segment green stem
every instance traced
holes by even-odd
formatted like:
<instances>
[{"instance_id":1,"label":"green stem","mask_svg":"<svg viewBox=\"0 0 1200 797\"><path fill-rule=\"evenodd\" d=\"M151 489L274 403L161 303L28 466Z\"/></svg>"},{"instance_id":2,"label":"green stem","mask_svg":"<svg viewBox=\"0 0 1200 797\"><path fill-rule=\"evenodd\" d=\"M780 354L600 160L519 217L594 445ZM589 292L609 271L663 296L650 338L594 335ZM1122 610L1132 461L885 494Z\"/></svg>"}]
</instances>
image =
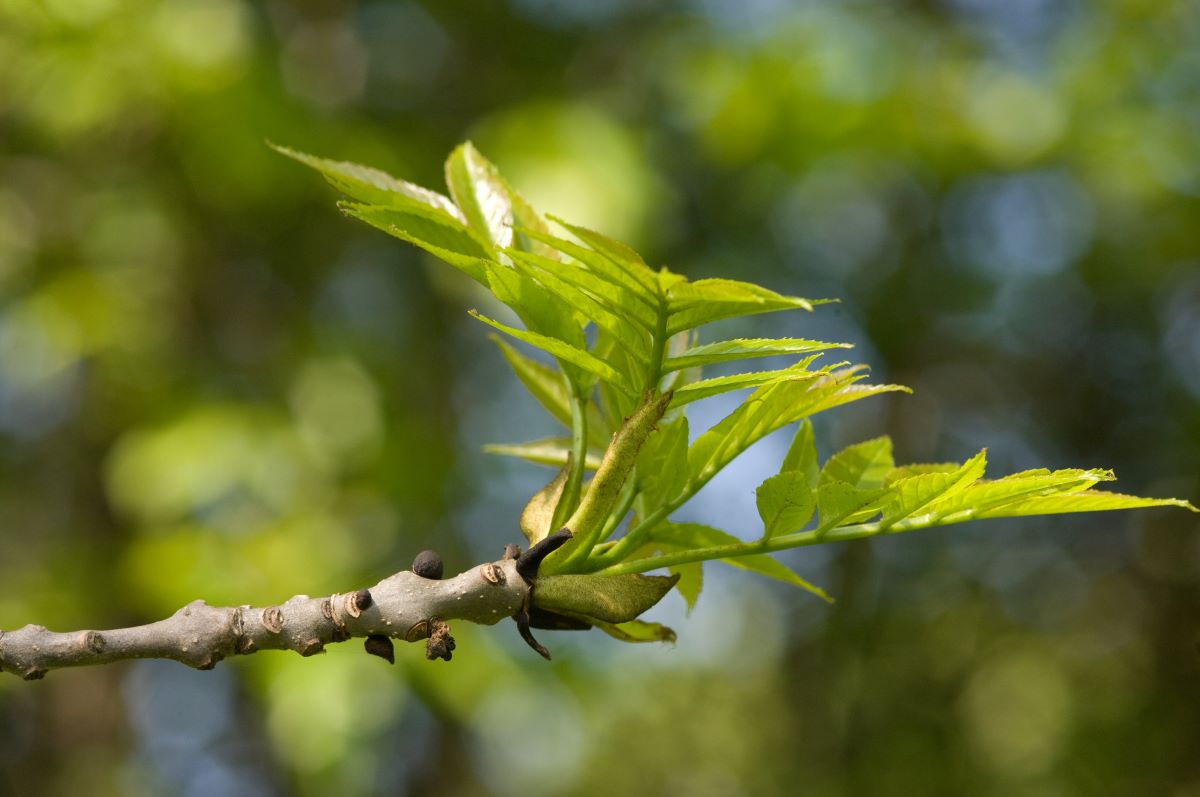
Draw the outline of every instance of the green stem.
<instances>
[{"instance_id":1,"label":"green stem","mask_svg":"<svg viewBox=\"0 0 1200 797\"><path fill-rule=\"evenodd\" d=\"M867 523L837 528L818 534L816 529L757 541L681 551L621 562L597 571L601 575L615 575L645 572L661 568L694 562L737 557L778 551L832 542L848 541L886 534L936 527L944 524L946 519L923 517L886 525L880 522Z\"/></svg>"},{"instance_id":2,"label":"green stem","mask_svg":"<svg viewBox=\"0 0 1200 797\"><path fill-rule=\"evenodd\" d=\"M568 383L572 421L572 462L563 493L554 511L550 528L552 532L562 527L578 506L580 500L588 446L587 414L588 402L586 396L572 384Z\"/></svg>"},{"instance_id":3,"label":"green stem","mask_svg":"<svg viewBox=\"0 0 1200 797\"><path fill-rule=\"evenodd\" d=\"M665 297L660 294L658 300L658 308L656 326L652 339L652 351L647 373L645 392L658 393L658 384L662 376L662 368L665 356L667 340L666 328L668 315Z\"/></svg>"},{"instance_id":4,"label":"green stem","mask_svg":"<svg viewBox=\"0 0 1200 797\"><path fill-rule=\"evenodd\" d=\"M600 536L600 540L607 540L628 513L638 494L636 469L629 474L617 507L610 515L604 526ZM598 551L598 546L593 548L593 552ZM609 545L605 550L613 546Z\"/></svg>"}]
</instances>

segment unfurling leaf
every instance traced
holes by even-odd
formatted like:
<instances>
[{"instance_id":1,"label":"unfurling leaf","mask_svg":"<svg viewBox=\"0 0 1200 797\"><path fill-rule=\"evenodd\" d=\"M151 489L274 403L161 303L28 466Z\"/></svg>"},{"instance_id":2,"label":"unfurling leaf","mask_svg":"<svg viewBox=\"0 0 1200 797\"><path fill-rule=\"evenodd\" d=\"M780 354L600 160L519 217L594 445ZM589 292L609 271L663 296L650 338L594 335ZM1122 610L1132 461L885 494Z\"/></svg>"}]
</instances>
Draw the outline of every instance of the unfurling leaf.
<instances>
[{"instance_id":1,"label":"unfurling leaf","mask_svg":"<svg viewBox=\"0 0 1200 797\"><path fill-rule=\"evenodd\" d=\"M552 480L533 496L521 512L519 523L522 532L532 546L549 535L554 512L562 496L571 468L572 456L568 453L567 460L564 466Z\"/></svg>"},{"instance_id":2,"label":"unfurling leaf","mask_svg":"<svg viewBox=\"0 0 1200 797\"><path fill-rule=\"evenodd\" d=\"M537 579L532 594L532 605L537 608L587 621L597 621L609 623L624 623L635 619L658 602L675 584L680 576L648 576L633 574L609 576L568 574L541 576Z\"/></svg>"}]
</instances>

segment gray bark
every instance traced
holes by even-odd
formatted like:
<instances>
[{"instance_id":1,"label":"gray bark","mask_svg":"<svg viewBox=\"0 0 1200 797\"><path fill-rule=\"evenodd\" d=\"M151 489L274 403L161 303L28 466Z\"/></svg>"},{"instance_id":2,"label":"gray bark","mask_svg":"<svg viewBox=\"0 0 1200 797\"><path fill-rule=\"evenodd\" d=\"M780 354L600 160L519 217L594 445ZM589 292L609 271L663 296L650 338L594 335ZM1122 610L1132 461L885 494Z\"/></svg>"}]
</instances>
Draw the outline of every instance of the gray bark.
<instances>
[{"instance_id":1,"label":"gray bark","mask_svg":"<svg viewBox=\"0 0 1200 797\"><path fill-rule=\"evenodd\" d=\"M31 680L41 679L49 670L139 658L169 658L199 669L210 669L226 656L250 654L264 649L293 650L306 657L323 651L325 645L357 637L386 637L413 642L428 638L427 656L431 658L448 658L453 646L446 620L462 620L489 625L516 614L527 604L530 588L512 558L477 567L446 580L434 580L406 570L388 577L366 590L316 598L300 595L271 607L212 607L201 600L193 601L166 619L146 625L101 631L52 632L39 625L28 625L16 631L0 632L0 670Z\"/></svg>"}]
</instances>

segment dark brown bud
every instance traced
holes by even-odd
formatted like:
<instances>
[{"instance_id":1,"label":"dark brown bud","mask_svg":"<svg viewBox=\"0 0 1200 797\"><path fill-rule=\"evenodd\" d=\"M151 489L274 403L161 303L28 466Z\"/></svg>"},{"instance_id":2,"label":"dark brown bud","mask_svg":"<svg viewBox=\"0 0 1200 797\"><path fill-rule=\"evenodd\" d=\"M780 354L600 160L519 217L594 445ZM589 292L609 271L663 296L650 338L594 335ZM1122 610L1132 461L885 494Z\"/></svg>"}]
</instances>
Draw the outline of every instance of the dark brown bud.
<instances>
[{"instance_id":1,"label":"dark brown bud","mask_svg":"<svg viewBox=\"0 0 1200 797\"><path fill-rule=\"evenodd\" d=\"M441 557L436 551L430 550L426 550L419 553L414 559L412 567L412 571L423 578L437 580L441 580L443 573L443 563Z\"/></svg>"},{"instance_id":2,"label":"dark brown bud","mask_svg":"<svg viewBox=\"0 0 1200 797\"><path fill-rule=\"evenodd\" d=\"M364 643L364 647L367 653L384 659L390 664L395 664L394 647L392 640L383 635L374 635L367 637Z\"/></svg>"},{"instance_id":3,"label":"dark brown bud","mask_svg":"<svg viewBox=\"0 0 1200 797\"><path fill-rule=\"evenodd\" d=\"M354 593L354 601L355 605L360 612L370 608L373 604L373 597L368 589L364 588Z\"/></svg>"},{"instance_id":4,"label":"dark brown bud","mask_svg":"<svg viewBox=\"0 0 1200 797\"><path fill-rule=\"evenodd\" d=\"M546 537L535 544L517 558L515 568L525 581L530 584L537 575L541 563L544 558L567 542L573 536L570 530L565 528Z\"/></svg>"}]
</instances>

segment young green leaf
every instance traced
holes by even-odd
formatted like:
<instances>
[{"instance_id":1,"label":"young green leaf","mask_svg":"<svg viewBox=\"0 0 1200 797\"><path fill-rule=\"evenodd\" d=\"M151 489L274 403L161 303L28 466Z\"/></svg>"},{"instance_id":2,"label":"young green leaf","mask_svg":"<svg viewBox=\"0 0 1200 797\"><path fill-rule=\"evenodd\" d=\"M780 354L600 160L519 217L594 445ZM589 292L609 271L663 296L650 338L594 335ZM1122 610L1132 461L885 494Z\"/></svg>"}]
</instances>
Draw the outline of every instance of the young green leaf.
<instances>
[{"instance_id":1,"label":"young green leaf","mask_svg":"<svg viewBox=\"0 0 1200 797\"><path fill-rule=\"evenodd\" d=\"M978 518L991 518L1129 509L1168 506L1184 508L1194 512L1200 511L1188 501L1171 498L1158 499L1140 497L1095 490L1039 496L1018 500L978 512L972 516Z\"/></svg>"},{"instance_id":2,"label":"young green leaf","mask_svg":"<svg viewBox=\"0 0 1200 797\"><path fill-rule=\"evenodd\" d=\"M517 444L488 444L483 447L484 452L496 455L520 458L538 464L560 467L564 465L571 451L572 441L568 438L545 438L539 440ZM585 459L585 469L591 471L598 469L602 455L590 450Z\"/></svg>"},{"instance_id":3,"label":"young green leaf","mask_svg":"<svg viewBox=\"0 0 1200 797\"><path fill-rule=\"evenodd\" d=\"M674 566L669 568L670 574L678 576L678 580L675 586L676 589L684 599L689 614L694 610L703 586L703 562L693 562Z\"/></svg>"},{"instance_id":4,"label":"young green leaf","mask_svg":"<svg viewBox=\"0 0 1200 797\"><path fill-rule=\"evenodd\" d=\"M464 224L465 219L460 211L448 197L436 192L396 178L376 168L355 163L321 158L268 142L269 146L280 153L320 172L332 186L355 199L368 204L400 209L409 208L415 203L431 208Z\"/></svg>"},{"instance_id":5,"label":"young green leaf","mask_svg":"<svg viewBox=\"0 0 1200 797\"><path fill-rule=\"evenodd\" d=\"M532 231L527 231L531 238L551 246L557 251L574 259L582 267L586 266L588 272L627 292L628 296L633 298L657 315L659 308L659 297L656 287L648 287L634 277L625 269L603 254L576 243L551 235L546 235Z\"/></svg>"},{"instance_id":6,"label":"young green leaf","mask_svg":"<svg viewBox=\"0 0 1200 797\"><path fill-rule=\"evenodd\" d=\"M421 248L462 271L481 284L487 285L488 251L466 228L445 214L419 207L385 207L344 202L339 205L343 212L391 235Z\"/></svg>"},{"instance_id":7,"label":"young green leaf","mask_svg":"<svg viewBox=\"0 0 1200 797\"><path fill-rule=\"evenodd\" d=\"M894 469L887 474L884 483L887 488L887 499L883 509L883 523L890 524L927 510L934 501L946 499L977 481L984 475L986 464L986 450L983 450L962 465L950 471L927 471L890 481L899 469Z\"/></svg>"},{"instance_id":8,"label":"young green leaf","mask_svg":"<svg viewBox=\"0 0 1200 797\"><path fill-rule=\"evenodd\" d=\"M737 537L709 526L692 523L663 523L651 533L650 539L654 542L674 546L676 550L700 549L742 543ZM831 603L833 599L823 590L807 581L777 560L766 554L755 554L722 559L722 561L735 567L767 576L804 589Z\"/></svg>"},{"instance_id":9,"label":"young green leaf","mask_svg":"<svg viewBox=\"0 0 1200 797\"><path fill-rule=\"evenodd\" d=\"M781 466L781 472L792 471L799 471L804 474L806 482L810 488L815 488L818 482L819 474L819 468L812 422L806 417L799 425L796 433Z\"/></svg>"},{"instance_id":10,"label":"young green leaf","mask_svg":"<svg viewBox=\"0 0 1200 797\"><path fill-rule=\"evenodd\" d=\"M631 277L651 295L657 296L659 283L654 271L647 266L639 254L627 245L584 227L573 225L555 216L548 216L554 221L578 237L596 252L602 255Z\"/></svg>"},{"instance_id":11,"label":"young green leaf","mask_svg":"<svg viewBox=\"0 0 1200 797\"><path fill-rule=\"evenodd\" d=\"M600 302L584 291L548 271L537 272L531 264L532 256L525 253L513 252L512 257L519 266L527 270L523 273L540 282L557 301L567 303L581 315L609 333L632 357L635 361L644 365L650 361L650 341L645 331L637 327L625 316L612 312Z\"/></svg>"},{"instance_id":12,"label":"young green leaf","mask_svg":"<svg viewBox=\"0 0 1200 797\"><path fill-rule=\"evenodd\" d=\"M789 381L814 379L822 374L822 371L808 371L803 369L812 359L791 368L769 371L744 373L699 380L676 389L671 407L676 408L695 401L736 390Z\"/></svg>"},{"instance_id":13,"label":"young green leaf","mask_svg":"<svg viewBox=\"0 0 1200 797\"><path fill-rule=\"evenodd\" d=\"M756 490L756 504L764 525L764 537L768 538L797 531L804 527L812 517L816 504L816 494L803 473L799 471L784 471L765 480Z\"/></svg>"},{"instance_id":14,"label":"young green leaf","mask_svg":"<svg viewBox=\"0 0 1200 797\"><path fill-rule=\"evenodd\" d=\"M676 633L670 628L658 623L639 620L633 620L628 622L614 624L601 621L594 621L594 626L611 636L621 641L632 643L661 642L674 643L677 639Z\"/></svg>"},{"instance_id":15,"label":"young green leaf","mask_svg":"<svg viewBox=\"0 0 1200 797\"><path fill-rule=\"evenodd\" d=\"M507 187L492 164L478 152L469 141L454 149L445 164L446 182L453 198L470 228L497 251L511 246L513 239L513 208Z\"/></svg>"},{"instance_id":16,"label":"young green leaf","mask_svg":"<svg viewBox=\"0 0 1200 797\"><path fill-rule=\"evenodd\" d=\"M1051 472L1039 471L1017 473L993 481L979 481L930 505L929 511L944 519L967 519L981 516L1006 506L1039 497L1066 494L1073 494L1088 490L1097 483L1115 479L1110 470L1063 469Z\"/></svg>"},{"instance_id":17,"label":"young green leaf","mask_svg":"<svg viewBox=\"0 0 1200 797\"><path fill-rule=\"evenodd\" d=\"M671 288L668 294L669 319L667 326L668 335L715 321L733 317L791 309L812 310L813 303L808 299L784 296L757 285L726 279L706 279L693 282L679 282Z\"/></svg>"},{"instance_id":18,"label":"young green leaf","mask_svg":"<svg viewBox=\"0 0 1200 797\"><path fill-rule=\"evenodd\" d=\"M531 546L549 535L551 531L552 520L555 510L562 496L571 468L571 455L568 451L568 457L563 467L550 482L531 498L522 511L519 520L520 528Z\"/></svg>"},{"instance_id":19,"label":"young green leaf","mask_svg":"<svg viewBox=\"0 0 1200 797\"><path fill-rule=\"evenodd\" d=\"M660 422L656 431L650 434L637 461L637 471L644 509L651 511L675 497L682 491L687 479L688 420L681 414L670 422Z\"/></svg>"},{"instance_id":20,"label":"young green leaf","mask_svg":"<svg viewBox=\"0 0 1200 797\"><path fill-rule=\"evenodd\" d=\"M849 343L831 343L795 338L775 339L733 339L696 346L666 359L663 366L664 373L723 362L771 356L802 354L837 348L853 348Z\"/></svg>"},{"instance_id":21,"label":"young green leaf","mask_svg":"<svg viewBox=\"0 0 1200 797\"><path fill-rule=\"evenodd\" d=\"M477 311L471 309L470 314L479 320L513 337L543 350L557 358L573 365L610 383L631 394L635 392L625 377L611 366L584 349L573 346L559 339L529 331L514 328L482 315Z\"/></svg>"},{"instance_id":22,"label":"young green leaf","mask_svg":"<svg viewBox=\"0 0 1200 797\"><path fill-rule=\"evenodd\" d=\"M850 446L830 458L820 472L818 483L822 484L834 481L839 481L861 489L882 487L886 476L894 467L892 452L892 443L889 437L884 436Z\"/></svg>"},{"instance_id":23,"label":"young green leaf","mask_svg":"<svg viewBox=\"0 0 1200 797\"><path fill-rule=\"evenodd\" d=\"M622 315L628 322L635 323L647 332L653 332L657 322L657 313L644 302L637 300L637 296L629 289L605 279L580 263L567 263L560 260L531 253L518 253L510 250L506 253L515 260L519 260L531 268L546 272L580 290L584 291L610 311Z\"/></svg>"}]
</instances>

